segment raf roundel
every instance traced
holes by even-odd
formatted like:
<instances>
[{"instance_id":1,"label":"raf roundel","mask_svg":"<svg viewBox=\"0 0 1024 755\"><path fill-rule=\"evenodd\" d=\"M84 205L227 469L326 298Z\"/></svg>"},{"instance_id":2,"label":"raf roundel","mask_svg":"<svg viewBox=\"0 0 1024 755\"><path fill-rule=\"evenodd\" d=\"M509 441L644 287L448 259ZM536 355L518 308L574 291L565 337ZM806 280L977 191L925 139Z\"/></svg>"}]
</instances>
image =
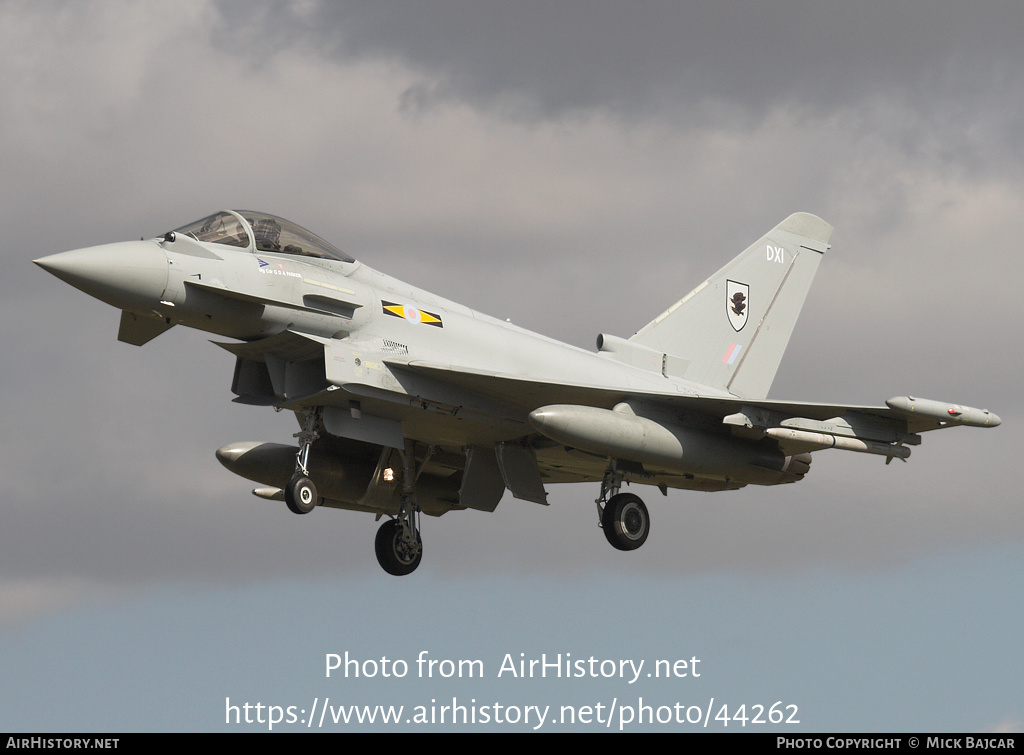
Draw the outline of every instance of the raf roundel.
<instances>
[{"instance_id":1,"label":"raf roundel","mask_svg":"<svg viewBox=\"0 0 1024 755\"><path fill-rule=\"evenodd\" d=\"M418 324L425 324L437 327L443 327L443 322L440 315L424 311L414 307L386 301L382 301L382 309L383 313L404 319L411 323Z\"/></svg>"}]
</instances>

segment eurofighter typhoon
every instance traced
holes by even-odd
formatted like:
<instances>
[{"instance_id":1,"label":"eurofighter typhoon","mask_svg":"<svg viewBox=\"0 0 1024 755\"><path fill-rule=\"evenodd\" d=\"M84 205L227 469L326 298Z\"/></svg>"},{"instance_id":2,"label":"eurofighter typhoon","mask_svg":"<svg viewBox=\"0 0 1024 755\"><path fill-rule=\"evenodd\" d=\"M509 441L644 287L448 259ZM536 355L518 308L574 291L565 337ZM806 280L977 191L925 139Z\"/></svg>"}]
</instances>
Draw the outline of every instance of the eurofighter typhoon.
<instances>
[{"instance_id":1,"label":"eurofighter typhoon","mask_svg":"<svg viewBox=\"0 0 1024 755\"><path fill-rule=\"evenodd\" d=\"M236 357L231 389L237 402L293 411L298 421L297 445L245 441L220 447L216 457L232 472L261 484L252 493L306 515L318 507L355 510L388 517L376 533L375 552L382 568L393 576L412 573L421 561L420 517L470 508L493 512L507 490L518 499L546 505L546 485L575 482L595 483L599 524L612 547L629 551L643 546L650 529L649 511L639 496L622 490L623 483L708 492L798 482L808 473L814 452L833 448L905 460L926 431L958 426L995 427L1001 419L986 410L909 396L894 397L877 407L776 401L766 397L818 266L829 247L831 226L813 214L795 213L629 338L600 333L595 353L561 343L428 293L363 265L316 235L279 217L251 211L222 211L153 239L110 244L56 254L34 261L53 275L121 310L118 340L140 346L179 323L233 340L218 344Z\"/></svg>"}]
</instances>

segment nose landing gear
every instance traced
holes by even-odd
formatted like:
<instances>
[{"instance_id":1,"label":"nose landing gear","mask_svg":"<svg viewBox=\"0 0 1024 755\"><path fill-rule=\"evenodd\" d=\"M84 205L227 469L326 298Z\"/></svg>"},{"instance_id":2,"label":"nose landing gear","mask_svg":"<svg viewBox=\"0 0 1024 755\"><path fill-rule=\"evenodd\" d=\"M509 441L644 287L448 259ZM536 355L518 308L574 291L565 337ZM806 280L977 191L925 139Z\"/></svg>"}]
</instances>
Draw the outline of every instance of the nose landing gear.
<instances>
[{"instance_id":1,"label":"nose landing gear","mask_svg":"<svg viewBox=\"0 0 1024 755\"><path fill-rule=\"evenodd\" d=\"M302 430L294 436L299 439L299 450L296 456L296 470L286 486L284 491L286 504L291 511L297 514L306 514L313 510L319 502L316 486L309 477L308 468L310 446L320 437L317 430L323 408L318 407L307 412L303 420Z\"/></svg>"}]
</instances>

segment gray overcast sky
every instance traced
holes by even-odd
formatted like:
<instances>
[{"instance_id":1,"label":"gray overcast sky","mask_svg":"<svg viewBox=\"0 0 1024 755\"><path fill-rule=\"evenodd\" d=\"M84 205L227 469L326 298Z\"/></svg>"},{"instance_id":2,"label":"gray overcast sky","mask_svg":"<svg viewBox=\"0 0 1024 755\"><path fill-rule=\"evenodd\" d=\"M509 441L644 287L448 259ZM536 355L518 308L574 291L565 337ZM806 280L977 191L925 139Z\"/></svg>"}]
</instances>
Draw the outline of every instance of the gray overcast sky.
<instances>
[{"instance_id":1,"label":"gray overcast sky","mask_svg":"<svg viewBox=\"0 0 1024 755\"><path fill-rule=\"evenodd\" d=\"M120 651L100 639L110 618L145 633L152 616L196 616L215 600L223 632L245 625L257 594L316 624L366 625L351 641L378 654L396 645L376 638L424 620L435 637L460 632L474 593L487 595L487 619L473 620L479 653L505 651L534 625L552 625L557 653L596 641L597 609L581 606L578 630L555 621L570 594L604 595L606 583L631 585L636 606L649 606L667 592L721 598L699 633L708 654L755 590L767 591L809 624L813 610L800 595L835 596L832 631L854 649L853 625L906 611L893 632L915 638L936 626L937 574L968 573L993 607L1016 595L1024 527L1017 489L1022 262L1024 67L1018 39L1024 14L1018 2L764 3L433 2L0 3L0 217L7 274L0 279L5 416L0 467L8 492L0 545L0 642L22 658L17 689L50 694L58 674L41 661L51 644L25 649L27 632L66 642L80 624L97 667L62 680L65 690L91 689L119 710L125 697ZM876 404L893 395L921 395L991 408L1005 420L1002 429L928 436L906 466L851 454L820 454L802 484L716 495L647 495L656 528L642 552L612 554L593 522L594 489L556 488L548 510L506 499L495 514L458 513L425 523L425 565L399 584L376 573L372 517L327 510L302 519L247 494L251 485L220 468L212 451L234 439L289 442L293 418L230 403L231 356L178 327L139 350L116 342L117 313L36 269L29 260L57 251L160 233L228 205L260 209L293 218L375 268L517 324L591 349L598 331L628 336L792 211L813 211L837 227L771 397ZM975 713L955 695L956 729L1021 725L1024 700L1002 692L1024 669L1009 634L980 637L972 623L954 624L950 642L1007 651L998 661L979 661L952 682L963 693L987 669L992 697ZM867 681L814 688L814 668L837 649L816 646L785 656L794 690L833 702L835 711L808 719L809 728L900 728L864 701L876 692ZM16 706L0 728L111 727L216 729L218 708L213 704L173 718L33 718ZM933 661L884 644L869 650L892 663L915 695L932 688ZM244 675L210 661L188 640L172 640L211 675L214 701ZM652 654L692 615L653 611L647 637ZM314 676L291 676L282 654L262 693L313 689ZM757 659L756 638L773 632L754 619L733 644ZM381 606L385 594L427 607L418 619ZM311 579L337 601L293 604ZM746 692L754 660L718 682ZM187 697L202 685L184 677L161 685ZM884 596L852 620L849 607L867 593ZM922 711L906 728L943 728ZM1020 623L996 607L995 626ZM289 633L264 615L269 636ZM613 624L622 633L637 628L620 615ZM509 623L496 604L524 619Z\"/></svg>"}]
</instances>

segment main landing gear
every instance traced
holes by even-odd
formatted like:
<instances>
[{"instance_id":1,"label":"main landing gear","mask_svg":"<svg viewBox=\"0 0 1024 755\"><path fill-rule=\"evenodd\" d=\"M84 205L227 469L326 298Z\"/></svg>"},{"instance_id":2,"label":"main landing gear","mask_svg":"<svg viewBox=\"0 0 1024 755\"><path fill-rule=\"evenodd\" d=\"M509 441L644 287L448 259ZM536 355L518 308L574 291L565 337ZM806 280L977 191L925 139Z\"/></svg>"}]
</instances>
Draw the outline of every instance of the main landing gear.
<instances>
[{"instance_id":1,"label":"main landing gear","mask_svg":"<svg viewBox=\"0 0 1024 755\"><path fill-rule=\"evenodd\" d=\"M415 442L406 438L403 454L403 492L397 517L383 523L378 530L375 541L375 551L379 563L386 572L395 576L403 576L411 573L419 566L422 556L422 542L419 529L419 510L415 494L415 483L417 476L415 466Z\"/></svg>"},{"instance_id":2,"label":"main landing gear","mask_svg":"<svg viewBox=\"0 0 1024 755\"><path fill-rule=\"evenodd\" d=\"M402 453L403 467L403 492L396 517L383 523L378 530L375 540L375 551L379 563L387 573L398 576L410 574L419 566L422 556L422 543L419 527L420 510L416 501L415 486L417 476L414 440L406 439ZM318 431L323 407L317 407L306 412L302 419L302 430L294 436L299 442L295 472L284 488L284 496L288 509L297 514L307 514L321 502L315 485L309 476L308 470L310 447L319 437Z\"/></svg>"},{"instance_id":3,"label":"main landing gear","mask_svg":"<svg viewBox=\"0 0 1024 755\"><path fill-rule=\"evenodd\" d=\"M602 482L600 496L596 501L599 517L599 522L608 541L614 548L625 551L639 549L646 540L650 530L650 519L648 511L642 499L632 493L620 493L622 475L617 469L613 459Z\"/></svg>"},{"instance_id":4,"label":"main landing gear","mask_svg":"<svg viewBox=\"0 0 1024 755\"><path fill-rule=\"evenodd\" d=\"M415 440L405 439L401 455L403 467L402 476L403 489L396 516L380 525L375 537L375 551L379 564L389 574L402 577L415 571L422 561L423 548L420 530L420 509L417 502L415 489L418 476ZM600 494L596 502L600 526L612 547L624 551L639 549L645 542L650 530L650 518L646 505L637 495L620 492L624 474L617 469L616 460L612 459L602 481ZM294 436L299 440L295 472L285 487L284 495L288 508L296 514L307 514L321 502L316 486L310 478L308 469L310 449L319 436L322 406L306 411L302 419L302 430ZM427 452L428 458L433 450L432 446Z\"/></svg>"},{"instance_id":5,"label":"main landing gear","mask_svg":"<svg viewBox=\"0 0 1024 755\"><path fill-rule=\"evenodd\" d=\"M389 575L402 576L412 573L419 565L422 558L422 542L418 527L409 524L407 519L401 517L385 521L378 529L375 540L375 551L379 564Z\"/></svg>"}]
</instances>

